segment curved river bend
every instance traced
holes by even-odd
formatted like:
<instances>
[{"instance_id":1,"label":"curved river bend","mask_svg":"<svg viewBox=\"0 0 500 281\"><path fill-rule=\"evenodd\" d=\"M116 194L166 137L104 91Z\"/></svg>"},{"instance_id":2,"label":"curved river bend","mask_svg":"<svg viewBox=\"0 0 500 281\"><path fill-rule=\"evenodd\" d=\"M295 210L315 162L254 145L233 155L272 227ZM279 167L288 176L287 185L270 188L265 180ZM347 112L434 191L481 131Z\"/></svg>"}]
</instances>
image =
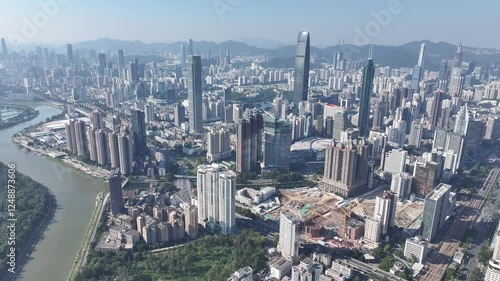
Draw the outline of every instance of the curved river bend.
<instances>
[{"instance_id":1,"label":"curved river bend","mask_svg":"<svg viewBox=\"0 0 500 281\"><path fill-rule=\"evenodd\" d=\"M30 259L24 267L18 279L25 281L66 281L71 269L94 209L97 193L106 189L106 185L103 181L86 178L69 168L40 156L35 156L20 149L11 142L11 136L24 128L37 123L61 112L61 110L44 104L31 104L29 105L40 111L40 115L35 119L4 130L0 130L0 161L7 163L15 163L18 171L43 184L53 191L57 199L58 206L53 220L44 232L33 252Z\"/></svg>"}]
</instances>

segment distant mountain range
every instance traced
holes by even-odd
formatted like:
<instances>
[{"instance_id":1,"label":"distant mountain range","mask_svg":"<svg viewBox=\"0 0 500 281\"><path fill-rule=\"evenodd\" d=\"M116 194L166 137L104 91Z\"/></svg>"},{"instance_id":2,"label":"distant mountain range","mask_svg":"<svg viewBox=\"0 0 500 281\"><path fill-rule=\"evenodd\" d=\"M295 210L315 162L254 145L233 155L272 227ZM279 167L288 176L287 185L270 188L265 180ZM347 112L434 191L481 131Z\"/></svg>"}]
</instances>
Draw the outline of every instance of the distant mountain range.
<instances>
[{"instance_id":1,"label":"distant mountain range","mask_svg":"<svg viewBox=\"0 0 500 281\"><path fill-rule=\"evenodd\" d=\"M452 59L456 51L456 45L444 42L433 42L425 40L411 42L398 46L375 45L373 53L374 63L381 65L387 65L391 67L412 67L416 64L421 43L426 43L426 69L435 70L439 61L445 59ZM295 49L295 45L280 46L280 42L269 40L243 38L242 42L230 40L219 43L208 41L193 41L194 51L205 55L210 49L213 55L230 50L234 53L249 55L266 55L274 60L282 67L293 67ZM158 54L164 52L179 53L183 44L187 45L187 42L160 43L162 42L148 43L137 41L131 41L102 38L96 40L86 41L73 44L73 49L79 49L103 51L114 51L122 48L127 55ZM311 46L311 54L315 54L325 62L332 62L334 52L342 51L348 59L362 59L367 57L369 45L357 46L346 44L322 48ZM473 61L477 64L500 62L500 51L496 49L468 47L463 46L463 61Z\"/></svg>"}]
</instances>

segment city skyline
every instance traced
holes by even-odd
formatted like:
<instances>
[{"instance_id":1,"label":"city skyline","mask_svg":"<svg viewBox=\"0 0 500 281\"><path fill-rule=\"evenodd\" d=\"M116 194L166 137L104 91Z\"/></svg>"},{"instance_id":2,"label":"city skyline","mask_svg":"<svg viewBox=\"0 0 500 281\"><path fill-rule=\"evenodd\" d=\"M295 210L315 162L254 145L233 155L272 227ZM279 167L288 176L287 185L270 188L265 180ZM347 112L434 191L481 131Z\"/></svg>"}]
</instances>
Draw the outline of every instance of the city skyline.
<instances>
[{"instance_id":1,"label":"city skyline","mask_svg":"<svg viewBox=\"0 0 500 281\"><path fill-rule=\"evenodd\" d=\"M21 39L33 44L58 44L73 43L107 37L125 40L139 40L145 42L173 42L192 38L196 41L211 41L220 42L228 40L247 41L248 37L265 44L292 45L298 29L314 34L313 46L330 46L337 45L339 41L354 45L375 44L400 45L417 39L435 41L443 41L457 44L461 41L466 45L475 45L479 42L483 42L479 47L495 48L500 42L494 36L486 37L482 34L493 34L495 26L488 18L494 18L494 7L486 10L460 3L445 1L433 4L433 10L420 1L418 5L412 1L392 0L385 2L365 2L362 8L353 3L332 3L325 1L316 2L315 6L297 1L287 1L286 7L279 3L215 0L193 4L176 1L165 3L156 2L151 5L143 5L139 2L129 2L125 5L116 5L116 2L76 1L48 0L39 2L33 1L20 2L4 1L6 8L0 11L0 18L5 19L0 29L0 37L5 37L8 43L13 44L13 39ZM448 18L464 12L468 14L481 14L480 20L456 22L452 31L441 23ZM130 16L145 15L140 22L130 21ZM418 22L420 28L408 33L407 29ZM186 14L195 17L196 21L185 20ZM94 20L84 19L85 15L91 13ZM180 21L184 22L182 29L168 27L177 27ZM421 20L421 13L426 13L426 21ZM330 16L332 11L339 11L334 18ZM155 32L143 32L154 27ZM280 9L283 13L276 13L276 9ZM314 9L314 13L303 13ZM203 25L196 24L204 21Z\"/></svg>"}]
</instances>

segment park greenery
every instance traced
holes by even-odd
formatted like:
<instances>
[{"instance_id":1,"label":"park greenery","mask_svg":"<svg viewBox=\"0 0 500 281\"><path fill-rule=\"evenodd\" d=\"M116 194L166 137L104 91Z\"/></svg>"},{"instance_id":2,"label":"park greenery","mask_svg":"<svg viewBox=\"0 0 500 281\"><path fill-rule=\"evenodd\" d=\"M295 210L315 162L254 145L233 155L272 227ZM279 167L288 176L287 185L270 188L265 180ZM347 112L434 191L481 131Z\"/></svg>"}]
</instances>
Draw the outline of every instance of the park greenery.
<instances>
[{"instance_id":1,"label":"park greenery","mask_svg":"<svg viewBox=\"0 0 500 281\"><path fill-rule=\"evenodd\" d=\"M246 229L242 234L226 236L220 235L209 235L190 243L185 244L183 248L178 248L162 254L153 254L148 252L138 251L132 253L124 251L117 253L108 252L104 253L92 251L89 255L87 264L75 277L74 281L91 280L119 280L126 281L169 280L181 281L212 280L226 280L234 271L245 266L251 266L256 272L266 268L267 259L265 255L265 248L268 243L267 238L252 230Z\"/></svg>"},{"instance_id":2,"label":"park greenery","mask_svg":"<svg viewBox=\"0 0 500 281\"><path fill-rule=\"evenodd\" d=\"M8 205L15 204L15 209L14 213L16 218L15 241L16 252L19 254L39 225L43 220L46 215L53 215L47 213L50 207L50 197L53 196L48 189L44 186L19 172L15 172L14 182L7 182L13 178L8 176L9 167L0 161L0 194L2 194L0 202L0 237L7 238L9 234L7 226L8 224ZM6 274L7 267L6 258L8 249L15 245L8 245L8 239L2 239L0 242L0 276ZM15 201L9 201L7 196L8 192L8 183L15 188Z\"/></svg>"}]
</instances>

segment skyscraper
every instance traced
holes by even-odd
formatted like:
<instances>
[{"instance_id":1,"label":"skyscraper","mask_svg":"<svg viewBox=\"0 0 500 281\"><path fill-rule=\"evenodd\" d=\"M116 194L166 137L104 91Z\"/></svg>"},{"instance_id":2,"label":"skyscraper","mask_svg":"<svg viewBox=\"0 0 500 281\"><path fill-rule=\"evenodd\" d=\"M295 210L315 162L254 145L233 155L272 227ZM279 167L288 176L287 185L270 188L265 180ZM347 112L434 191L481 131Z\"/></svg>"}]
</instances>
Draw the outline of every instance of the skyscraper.
<instances>
[{"instance_id":1,"label":"skyscraper","mask_svg":"<svg viewBox=\"0 0 500 281\"><path fill-rule=\"evenodd\" d=\"M237 125L236 161L236 171L241 173L250 171L252 167L256 165L258 161L262 158L262 143L263 121L263 116L261 112L256 110L247 110L244 117L240 119Z\"/></svg>"},{"instance_id":2,"label":"skyscraper","mask_svg":"<svg viewBox=\"0 0 500 281\"><path fill-rule=\"evenodd\" d=\"M95 110L91 113L91 117L90 119L92 128L95 129L102 129L103 127L103 121L101 112L99 110Z\"/></svg>"},{"instance_id":3,"label":"skyscraper","mask_svg":"<svg viewBox=\"0 0 500 281\"><path fill-rule=\"evenodd\" d=\"M384 191L383 195L381 197L377 196L376 199L374 214L374 217L380 221L381 227L381 234L387 234L389 227L393 226L395 218L397 202L397 197L392 192L388 191Z\"/></svg>"},{"instance_id":4,"label":"skyscraper","mask_svg":"<svg viewBox=\"0 0 500 281\"><path fill-rule=\"evenodd\" d=\"M189 129L191 133L203 133L202 112L202 73L201 56L188 56L188 91L189 113Z\"/></svg>"},{"instance_id":5,"label":"skyscraper","mask_svg":"<svg viewBox=\"0 0 500 281\"><path fill-rule=\"evenodd\" d=\"M119 74L118 76L122 78L123 74L124 66L124 53L121 49L117 51L118 57L118 66L117 64Z\"/></svg>"},{"instance_id":6,"label":"skyscraper","mask_svg":"<svg viewBox=\"0 0 500 281\"><path fill-rule=\"evenodd\" d=\"M361 137L368 137L369 129L370 100L373 84L374 74L375 70L373 61L370 57L363 71L363 76L361 94L359 106L358 123L359 132Z\"/></svg>"},{"instance_id":7,"label":"skyscraper","mask_svg":"<svg viewBox=\"0 0 500 281\"><path fill-rule=\"evenodd\" d=\"M104 76L106 67L106 55L103 53L99 53L98 56L98 72L99 76Z\"/></svg>"},{"instance_id":8,"label":"skyscraper","mask_svg":"<svg viewBox=\"0 0 500 281\"><path fill-rule=\"evenodd\" d=\"M288 171L290 167L290 150L292 139L291 133L292 129L289 122L279 120L269 112L265 112L263 119L264 123L263 136L263 157L262 170L264 171L279 170Z\"/></svg>"},{"instance_id":9,"label":"skyscraper","mask_svg":"<svg viewBox=\"0 0 500 281\"><path fill-rule=\"evenodd\" d=\"M176 103L174 107L174 122L177 127L181 127L181 124L185 122L185 110L184 106L180 103Z\"/></svg>"},{"instance_id":10,"label":"skyscraper","mask_svg":"<svg viewBox=\"0 0 500 281\"><path fill-rule=\"evenodd\" d=\"M364 240L365 240L372 243L377 244L380 238L381 230L381 223L379 219L371 217L367 217L365 220Z\"/></svg>"},{"instance_id":11,"label":"skyscraper","mask_svg":"<svg viewBox=\"0 0 500 281\"><path fill-rule=\"evenodd\" d=\"M456 53L455 53L451 68L457 68L461 67L462 59L462 44L463 43L459 42Z\"/></svg>"},{"instance_id":12,"label":"skyscraper","mask_svg":"<svg viewBox=\"0 0 500 281\"><path fill-rule=\"evenodd\" d=\"M118 168L112 168L109 178L108 177L109 182L110 196L111 208L111 212L114 217L118 214L122 213L123 207L123 197L122 190L120 173L120 169Z\"/></svg>"},{"instance_id":13,"label":"skyscraper","mask_svg":"<svg viewBox=\"0 0 500 281\"><path fill-rule=\"evenodd\" d=\"M110 158L109 160L111 167L120 167L120 156L118 140L118 134L115 132L110 132L108 135L109 154Z\"/></svg>"},{"instance_id":14,"label":"skyscraper","mask_svg":"<svg viewBox=\"0 0 500 281\"><path fill-rule=\"evenodd\" d=\"M68 61L70 65L73 65L74 61L72 46L71 44L67 44L66 47L66 53Z\"/></svg>"},{"instance_id":15,"label":"skyscraper","mask_svg":"<svg viewBox=\"0 0 500 281\"><path fill-rule=\"evenodd\" d=\"M236 174L229 170L225 171L223 165L213 164L211 165L202 165L198 166L197 171L198 210L198 221L208 227L214 229L219 226L222 234L229 234L234 231L235 223L235 195L236 191L235 184Z\"/></svg>"},{"instance_id":16,"label":"skyscraper","mask_svg":"<svg viewBox=\"0 0 500 281\"><path fill-rule=\"evenodd\" d=\"M141 155L145 153L147 149L146 123L145 122L145 113L138 109L134 109L131 111L132 119L131 117L132 125L132 129L134 145L134 154Z\"/></svg>"},{"instance_id":17,"label":"skyscraper","mask_svg":"<svg viewBox=\"0 0 500 281\"><path fill-rule=\"evenodd\" d=\"M337 193L343 196L348 197L360 192L367 186L368 170L368 145L361 139L357 142L352 141L345 143L335 141L328 145L327 145L326 149L324 175L319 187L328 192Z\"/></svg>"},{"instance_id":18,"label":"skyscraper","mask_svg":"<svg viewBox=\"0 0 500 281\"><path fill-rule=\"evenodd\" d=\"M5 39L3 38L1 38L2 51L3 59L7 59L8 55L8 51Z\"/></svg>"},{"instance_id":19,"label":"skyscraper","mask_svg":"<svg viewBox=\"0 0 500 281\"><path fill-rule=\"evenodd\" d=\"M411 125L410 134L408 140L408 145L413 146L420 149L420 145L423 133L423 121L424 120L420 121L414 120Z\"/></svg>"},{"instance_id":20,"label":"skyscraper","mask_svg":"<svg viewBox=\"0 0 500 281\"><path fill-rule=\"evenodd\" d=\"M117 137L119 156L119 162L120 170L122 175L127 175L133 172L133 149L132 142L133 144L132 138L130 135L126 134L121 134Z\"/></svg>"},{"instance_id":21,"label":"skyscraper","mask_svg":"<svg viewBox=\"0 0 500 281\"><path fill-rule=\"evenodd\" d=\"M180 64L183 65L186 63L186 45L182 44L181 46L180 59ZM178 77L176 78L181 78L179 77Z\"/></svg>"},{"instance_id":22,"label":"skyscraper","mask_svg":"<svg viewBox=\"0 0 500 281\"><path fill-rule=\"evenodd\" d=\"M97 157L97 161L99 165L104 165L109 164L110 159L109 158L109 150L108 139L105 132L101 129L96 129L95 134L96 143ZM114 167L118 168L117 166Z\"/></svg>"},{"instance_id":23,"label":"skyscraper","mask_svg":"<svg viewBox=\"0 0 500 281\"><path fill-rule=\"evenodd\" d=\"M431 107L431 113L430 120L431 118L431 123L433 126L437 126L441 111L442 107L442 103L445 94L441 91L435 91L433 97L431 101L432 102Z\"/></svg>"},{"instance_id":24,"label":"skyscraper","mask_svg":"<svg viewBox=\"0 0 500 281\"><path fill-rule=\"evenodd\" d=\"M186 232L190 239L196 239L198 236L199 231L198 222L198 208L194 205L186 204L183 209L184 209L185 232Z\"/></svg>"},{"instance_id":25,"label":"skyscraper","mask_svg":"<svg viewBox=\"0 0 500 281\"><path fill-rule=\"evenodd\" d=\"M187 54L188 56L192 56L194 55L194 51L192 50L194 50L193 41L192 39L189 39L188 44L187 50Z\"/></svg>"},{"instance_id":26,"label":"skyscraper","mask_svg":"<svg viewBox=\"0 0 500 281\"><path fill-rule=\"evenodd\" d=\"M407 173L396 173L392 175L391 184L391 191L397 195L398 199L398 200L403 201L407 199L410 193L412 185L413 177Z\"/></svg>"},{"instance_id":27,"label":"skyscraper","mask_svg":"<svg viewBox=\"0 0 500 281\"><path fill-rule=\"evenodd\" d=\"M207 135L207 160L210 162L214 162L231 156L230 137L230 133L228 129L220 128L222 129L210 129Z\"/></svg>"},{"instance_id":28,"label":"skyscraper","mask_svg":"<svg viewBox=\"0 0 500 281\"><path fill-rule=\"evenodd\" d=\"M415 92L419 92L419 84L422 79L424 71L424 64L426 52L425 53L425 48L426 44L422 42L421 46L418 60L417 65L414 66L412 74L412 78L411 87Z\"/></svg>"},{"instance_id":29,"label":"skyscraper","mask_svg":"<svg viewBox=\"0 0 500 281\"><path fill-rule=\"evenodd\" d=\"M308 97L309 70L310 64L310 40L309 33L304 31L299 32L296 49L295 65L294 80L293 102L297 104L302 101L306 101Z\"/></svg>"},{"instance_id":30,"label":"skyscraper","mask_svg":"<svg viewBox=\"0 0 500 281\"><path fill-rule=\"evenodd\" d=\"M444 225L447 214L448 216L449 202L449 198L450 194L451 186L447 184L440 183L434 190L426 196L424 203L424 209L422 218L421 229L421 233L422 237L431 241L435 236L438 230Z\"/></svg>"},{"instance_id":31,"label":"skyscraper","mask_svg":"<svg viewBox=\"0 0 500 281\"><path fill-rule=\"evenodd\" d=\"M278 252L279 250L284 257L294 260L298 256L299 240L299 228L300 221L294 214L289 211L285 211L280 214L279 242L278 243Z\"/></svg>"}]
</instances>

